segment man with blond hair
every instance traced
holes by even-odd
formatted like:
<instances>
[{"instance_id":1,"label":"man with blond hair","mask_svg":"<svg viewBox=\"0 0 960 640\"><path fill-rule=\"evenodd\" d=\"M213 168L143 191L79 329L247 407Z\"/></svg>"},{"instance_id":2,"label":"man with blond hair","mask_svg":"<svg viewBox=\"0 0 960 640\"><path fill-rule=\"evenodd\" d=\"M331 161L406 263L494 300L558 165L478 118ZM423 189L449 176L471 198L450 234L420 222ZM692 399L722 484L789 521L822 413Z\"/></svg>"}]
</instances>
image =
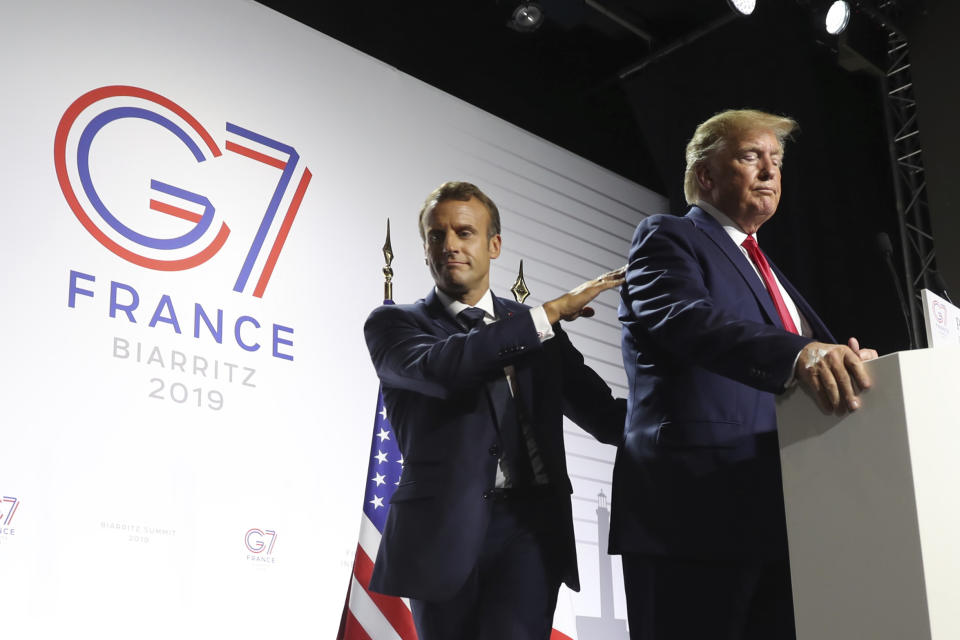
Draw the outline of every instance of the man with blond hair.
<instances>
[{"instance_id":1,"label":"man with blond hair","mask_svg":"<svg viewBox=\"0 0 960 640\"><path fill-rule=\"evenodd\" d=\"M691 209L684 217L653 216L640 223L632 242L619 314L623 325L623 353L630 389L625 439L616 459L612 500L611 553L622 553L631 637L635 640L778 640L795 638L774 397L796 383L808 389L824 412L844 413L860 407L860 391L871 385L861 361L877 357L873 349L862 349L853 337L846 346L838 344L815 312L757 246L756 231L775 214L780 197L784 142L797 127L793 119L753 110L734 110L717 114L698 126L688 145L684 192Z\"/></svg>"}]
</instances>

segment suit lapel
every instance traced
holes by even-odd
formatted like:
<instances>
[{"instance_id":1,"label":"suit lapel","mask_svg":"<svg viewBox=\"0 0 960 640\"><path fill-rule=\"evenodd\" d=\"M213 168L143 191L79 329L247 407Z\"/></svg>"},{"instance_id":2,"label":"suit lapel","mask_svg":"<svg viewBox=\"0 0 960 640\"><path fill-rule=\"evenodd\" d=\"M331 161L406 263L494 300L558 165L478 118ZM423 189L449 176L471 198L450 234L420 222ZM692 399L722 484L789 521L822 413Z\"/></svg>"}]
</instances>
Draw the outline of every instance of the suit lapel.
<instances>
[{"instance_id":1,"label":"suit lapel","mask_svg":"<svg viewBox=\"0 0 960 640\"><path fill-rule=\"evenodd\" d=\"M436 326L437 326L447 335L464 332L464 328L459 325L447 312L442 302L437 295L435 290L431 289L424 301L428 315Z\"/></svg>"},{"instance_id":2,"label":"suit lapel","mask_svg":"<svg viewBox=\"0 0 960 640\"><path fill-rule=\"evenodd\" d=\"M450 316L435 290L432 289L423 300L428 316L439 330L446 335L450 335L467 332L457 321ZM496 395L491 388L492 383L489 379L483 385L483 392L487 400L493 422L489 424L490 428L499 431L499 425L503 423L503 412L506 404L496 402ZM496 311L496 297L494 297L494 305Z\"/></svg>"},{"instance_id":3,"label":"suit lapel","mask_svg":"<svg viewBox=\"0 0 960 640\"><path fill-rule=\"evenodd\" d=\"M513 303L506 299L501 298L495 295L492 295L495 316L498 320L512 318L516 312L513 307L519 303Z\"/></svg>"},{"instance_id":4,"label":"suit lapel","mask_svg":"<svg viewBox=\"0 0 960 640\"><path fill-rule=\"evenodd\" d=\"M800 293L772 261L768 257L768 261L773 271L784 288L797 307L798 311L807 321L813 333L813 337L825 342L835 343L836 341L832 334L810 305Z\"/></svg>"},{"instance_id":5,"label":"suit lapel","mask_svg":"<svg viewBox=\"0 0 960 640\"><path fill-rule=\"evenodd\" d=\"M769 323L783 329L783 324L768 292L747 258L743 254L720 224L710 215L698 207L693 207L687 215L701 231L705 233L730 261L740 274L746 284L750 289L766 315Z\"/></svg>"}]
</instances>

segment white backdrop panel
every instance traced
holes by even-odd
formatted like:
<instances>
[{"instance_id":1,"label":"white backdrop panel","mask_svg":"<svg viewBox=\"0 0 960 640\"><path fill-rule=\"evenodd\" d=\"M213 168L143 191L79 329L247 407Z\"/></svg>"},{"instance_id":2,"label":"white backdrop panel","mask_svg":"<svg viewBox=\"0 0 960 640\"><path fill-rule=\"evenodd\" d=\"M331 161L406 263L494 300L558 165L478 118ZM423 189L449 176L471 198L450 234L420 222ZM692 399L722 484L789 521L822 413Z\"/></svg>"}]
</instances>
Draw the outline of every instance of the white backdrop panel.
<instances>
[{"instance_id":1,"label":"white backdrop panel","mask_svg":"<svg viewBox=\"0 0 960 640\"><path fill-rule=\"evenodd\" d=\"M0 74L6 92L0 108L5 150L0 177L4 196L0 331L7 354L1 376L4 463L0 466L0 566L4 567L4 635L21 638L65 637L83 628L104 637L334 637L357 538L377 384L362 337L362 321L381 298L384 221L392 217L396 301L415 301L431 287L415 223L424 196L445 179L476 181L499 204L503 217L503 253L492 272L495 291L506 294L522 258L534 305L625 261L630 233L643 216L666 209L665 199L253 2L237 0L171 1L41 0L5 4L0 32ZM584 590L573 598L577 616L599 616L596 497L608 490L613 451L566 426ZM598 300L598 317L569 325L574 341L620 395L625 395L614 292ZM263 249L252 254L247 284L235 287L290 154L258 136L294 147L300 159L277 195L276 218L264 228ZM254 292L307 170L311 177L261 296ZM71 105L93 90L117 84L154 92L106 90L78 113L58 147L56 133ZM174 250L147 246L192 231L207 200L213 208L208 229ZM212 243L210 259L181 270L156 270L137 262L188 258ZM61 154L65 190L74 192L93 229L85 229L58 182L56 154ZM215 326L218 310L224 315L220 341L196 314L197 304ZM112 228L95 209L97 196L116 221ZM207 199L158 189L154 179ZM83 185L85 149L92 190ZM275 324L281 357L271 353ZM230 229L221 246L214 244L224 225ZM625 618L621 594L616 615Z\"/></svg>"}]
</instances>

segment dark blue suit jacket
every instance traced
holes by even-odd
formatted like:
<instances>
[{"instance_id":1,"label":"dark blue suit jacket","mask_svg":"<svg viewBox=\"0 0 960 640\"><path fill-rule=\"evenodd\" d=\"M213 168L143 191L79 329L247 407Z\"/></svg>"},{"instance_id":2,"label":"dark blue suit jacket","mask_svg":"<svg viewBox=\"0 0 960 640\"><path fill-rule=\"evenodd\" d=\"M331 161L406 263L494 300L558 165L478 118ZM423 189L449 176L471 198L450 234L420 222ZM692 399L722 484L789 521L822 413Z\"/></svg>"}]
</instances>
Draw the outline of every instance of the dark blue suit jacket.
<instances>
[{"instance_id":1,"label":"dark blue suit jacket","mask_svg":"<svg viewBox=\"0 0 960 640\"><path fill-rule=\"evenodd\" d=\"M626 433L615 464L612 500L611 552L696 557L784 554L786 541L774 398L790 379L796 356L811 339L786 332L766 289L747 259L716 220L696 206L684 217L654 216L643 221L634 234L621 300L622 346L630 393ZM835 342L826 327L786 277L771 263L774 272L809 323L817 340Z\"/></svg>"},{"instance_id":2,"label":"dark blue suit jacket","mask_svg":"<svg viewBox=\"0 0 960 640\"><path fill-rule=\"evenodd\" d=\"M466 332L448 315L434 291L413 305L381 306L371 313L364 328L368 349L382 385L384 400L405 462L401 481L392 499L370 586L376 592L434 601L450 598L463 584L475 564L485 536L492 506L483 494L494 487L497 459L493 446L497 443L496 418L486 381L503 376L505 364L515 365L522 412L527 415L552 485L557 491L556 535L561 537L566 552L561 576L572 589L579 589L569 494L572 489L566 470L562 423L564 414L603 442L617 445L622 438L626 401L614 399L608 386L586 364L559 325L554 325L555 337L541 344L527 307L507 299L493 297L498 322Z\"/></svg>"}]
</instances>

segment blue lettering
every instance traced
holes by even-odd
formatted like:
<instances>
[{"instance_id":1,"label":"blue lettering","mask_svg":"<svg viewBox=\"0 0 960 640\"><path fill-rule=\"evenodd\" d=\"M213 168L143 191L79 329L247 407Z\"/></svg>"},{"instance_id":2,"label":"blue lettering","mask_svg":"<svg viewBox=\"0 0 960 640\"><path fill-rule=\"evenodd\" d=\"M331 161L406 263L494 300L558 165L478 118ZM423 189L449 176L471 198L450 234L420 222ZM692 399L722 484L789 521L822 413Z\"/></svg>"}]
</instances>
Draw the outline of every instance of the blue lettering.
<instances>
[{"instance_id":1,"label":"blue lettering","mask_svg":"<svg viewBox=\"0 0 960 640\"><path fill-rule=\"evenodd\" d=\"M132 285L110 280L109 307L109 318L125 315L128 322L137 323L134 313L139 307L140 295ZM213 313L207 311L202 304L194 302L193 327L193 338L200 339L202 333L211 337L217 344L223 344L224 322L224 311L218 307ZM261 345L257 338L262 325L254 316L240 314L235 321L233 333L237 346L248 352L260 351ZM155 329L159 323L169 324L176 334L182 334L181 327L171 295L163 294L159 298L147 326ZM289 361L294 361L293 328L279 324L272 324L272 357ZM96 297L96 287L85 288L81 281L95 283L97 277L75 270L69 270L68 307L75 308L79 296ZM116 338L114 342L114 357L123 358L134 357L126 340ZM147 359L148 364L161 361L158 355L150 353ZM184 370L184 363L177 361L172 367ZM138 342L136 362L142 361Z\"/></svg>"},{"instance_id":2,"label":"blue lettering","mask_svg":"<svg viewBox=\"0 0 960 640\"><path fill-rule=\"evenodd\" d=\"M202 320L218 344L222 344L223 314L223 309L217 309L217 314L216 327L213 326L203 307L199 303L195 303L194 332L194 337L199 339L200 335L200 322Z\"/></svg>"},{"instance_id":3,"label":"blue lettering","mask_svg":"<svg viewBox=\"0 0 960 640\"><path fill-rule=\"evenodd\" d=\"M235 338L238 345L246 351L257 351L260 347L259 343L253 343L253 345L248 345L244 343L241 337L241 325L245 323L249 323L254 325L254 327L259 328L260 324L256 319L250 316L240 316L235 323Z\"/></svg>"},{"instance_id":4,"label":"blue lettering","mask_svg":"<svg viewBox=\"0 0 960 640\"><path fill-rule=\"evenodd\" d=\"M133 323L137 323L132 312L136 309L139 303L139 296L136 290L125 284L111 281L111 287L109 316L114 319L118 311L122 311L126 314L129 321ZM121 289L128 292L131 297L131 302L127 305L121 305L117 299L117 292Z\"/></svg>"},{"instance_id":5,"label":"blue lettering","mask_svg":"<svg viewBox=\"0 0 960 640\"><path fill-rule=\"evenodd\" d=\"M279 345L293 346L293 341L279 336L281 331L288 333L292 336L294 329L277 324L273 324L273 356L279 358L291 361L293 361L293 355L279 352Z\"/></svg>"},{"instance_id":6,"label":"blue lettering","mask_svg":"<svg viewBox=\"0 0 960 640\"><path fill-rule=\"evenodd\" d=\"M79 294L91 297L95 296L94 295L93 291L79 288L77 286L77 279L80 278L87 280L91 282L95 282L95 277L84 273L72 270L70 272L70 283L68 295L68 306L75 309L76 295Z\"/></svg>"},{"instance_id":7,"label":"blue lettering","mask_svg":"<svg viewBox=\"0 0 960 640\"><path fill-rule=\"evenodd\" d=\"M177 334L181 333L178 321L169 295L163 294L149 323L149 327L155 327L158 322L164 322L170 324L174 329ZM168 310L169 315L165 316L161 314L164 309Z\"/></svg>"}]
</instances>

